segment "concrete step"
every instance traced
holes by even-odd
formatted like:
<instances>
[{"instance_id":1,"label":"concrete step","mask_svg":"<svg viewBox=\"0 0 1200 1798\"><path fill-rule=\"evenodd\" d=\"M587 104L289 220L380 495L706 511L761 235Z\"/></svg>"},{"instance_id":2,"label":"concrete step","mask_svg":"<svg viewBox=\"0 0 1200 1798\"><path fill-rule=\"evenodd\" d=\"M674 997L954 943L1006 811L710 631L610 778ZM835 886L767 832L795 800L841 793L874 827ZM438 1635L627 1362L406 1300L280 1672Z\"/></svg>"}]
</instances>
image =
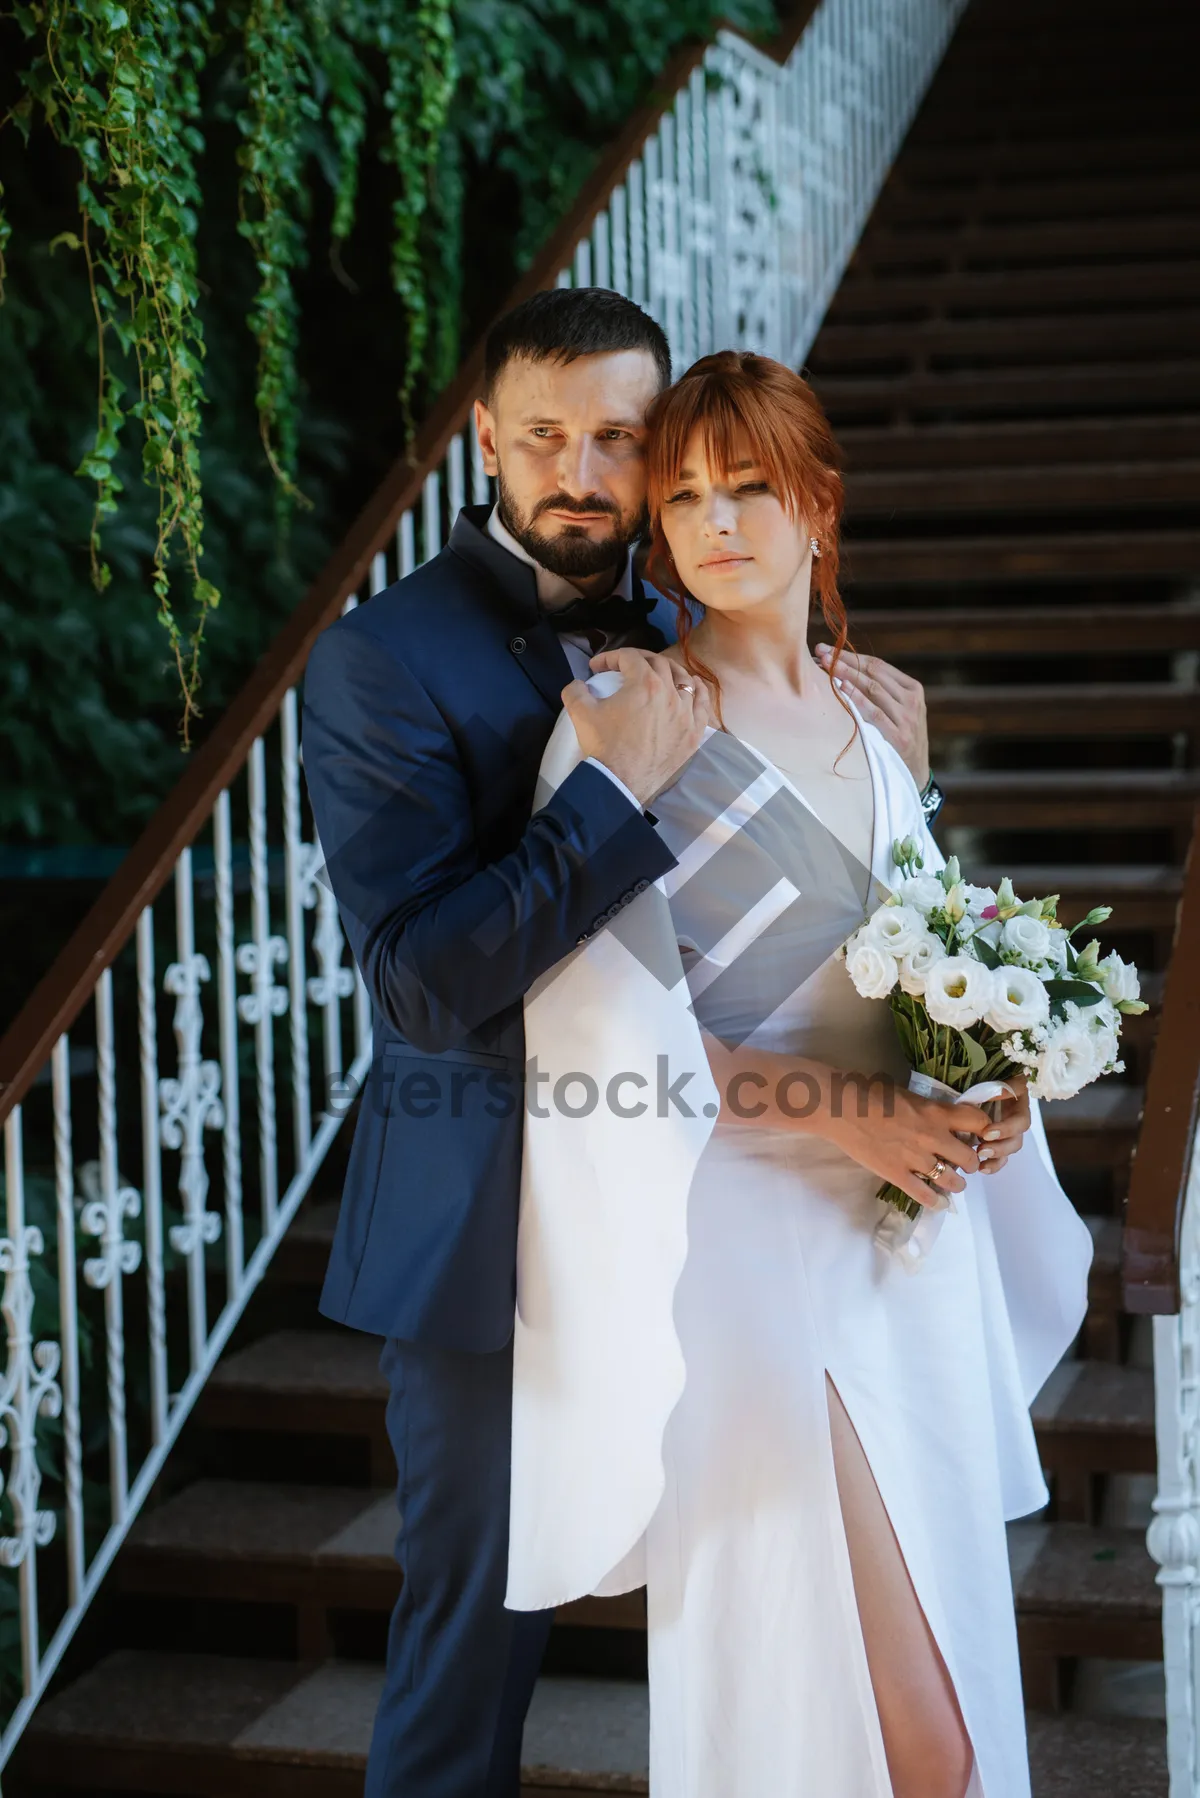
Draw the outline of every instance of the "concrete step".
<instances>
[{"instance_id":1,"label":"concrete step","mask_svg":"<svg viewBox=\"0 0 1200 1798\"><path fill-rule=\"evenodd\" d=\"M930 734L933 738L969 737L1101 740L1117 737L1168 738L1200 730L1200 688L1192 684L1133 680L994 684L927 684L926 695Z\"/></svg>"},{"instance_id":2,"label":"concrete step","mask_svg":"<svg viewBox=\"0 0 1200 1798\"><path fill-rule=\"evenodd\" d=\"M906 428L850 427L839 434L839 442L852 480L893 471L904 472L1045 466L1063 463L1101 467L1112 463L1159 462L1200 457L1200 415L1138 417L1086 418L1067 421L990 420L985 424L928 424ZM1200 299L1200 264L1195 264L1196 297ZM1001 277L975 277L999 284Z\"/></svg>"},{"instance_id":3,"label":"concrete step","mask_svg":"<svg viewBox=\"0 0 1200 1798\"><path fill-rule=\"evenodd\" d=\"M937 369L970 366L1025 366L1043 363L1065 366L1085 362L1167 358L1192 354L1200 337L1200 314L1187 306L1161 307L994 318L827 324L818 335L808 360L814 376L890 366Z\"/></svg>"},{"instance_id":4,"label":"concrete step","mask_svg":"<svg viewBox=\"0 0 1200 1798\"><path fill-rule=\"evenodd\" d=\"M52 1786L59 1792L168 1792L194 1798L361 1798L366 1752L381 1685L381 1671L373 1665L332 1661L316 1666L210 1657L126 1652L111 1656L39 1709L20 1749L13 1777L15 1798ZM522 1798L580 1798L580 1794L648 1793L648 1697L645 1685L631 1681L543 1679L536 1689L525 1733ZM1099 1720L1030 1714L1028 1721L1033 1798L1167 1798L1164 1727L1147 1719Z\"/></svg>"},{"instance_id":5,"label":"concrete step","mask_svg":"<svg viewBox=\"0 0 1200 1798\"><path fill-rule=\"evenodd\" d=\"M974 585L999 581L1058 583L1098 579L1166 577L1189 579L1200 573L1200 531L1183 529L1036 532L1015 516L1012 530L1005 535L928 538L853 538L845 545L844 574L847 587L857 595L872 588L947 583Z\"/></svg>"},{"instance_id":6,"label":"concrete step","mask_svg":"<svg viewBox=\"0 0 1200 1798\"><path fill-rule=\"evenodd\" d=\"M1200 359L1195 357L1167 361L1124 361L1075 366L956 371L924 371L885 375L825 375L813 384L839 435L844 426L878 424L898 414L913 425L925 418L939 424L970 419L1038 421L1077 416L1108 419L1116 412L1176 412L1200 406Z\"/></svg>"},{"instance_id":7,"label":"concrete step","mask_svg":"<svg viewBox=\"0 0 1200 1798\"><path fill-rule=\"evenodd\" d=\"M1150 1473L1155 1471L1154 1382L1152 1369L1083 1358L1065 1361L1053 1372L1030 1408L1043 1464L1049 1474Z\"/></svg>"},{"instance_id":8,"label":"concrete step","mask_svg":"<svg viewBox=\"0 0 1200 1798\"><path fill-rule=\"evenodd\" d=\"M329 1611L390 1612L402 1581L393 1553L398 1521L395 1490L304 1485L281 1481L199 1480L141 1517L134 1527L118 1562L121 1590L145 1596L288 1605L297 1611L299 1658L321 1658L327 1650L324 1614ZM586 1599L560 1609L559 1622L572 1627L645 1629L645 1607L641 1593L610 1599Z\"/></svg>"},{"instance_id":9,"label":"concrete step","mask_svg":"<svg viewBox=\"0 0 1200 1798\"><path fill-rule=\"evenodd\" d=\"M933 519L964 516L980 520L1018 516L1023 520L1049 513L1079 515L1094 512L1110 523L1127 513L1138 519L1157 508L1195 508L1200 497L1200 461L1178 460L1136 463L1031 465L1020 468L913 469L848 475L846 517L850 535L866 520L881 525L901 518Z\"/></svg>"},{"instance_id":10,"label":"concrete step","mask_svg":"<svg viewBox=\"0 0 1200 1798\"><path fill-rule=\"evenodd\" d=\"M1101 831L1190 830L1200 798L1200 773L1193 770L1155 769L1142 770L1068 769L1048 771L1006 770L937 774L947 802L938 820L938 828L961 827L993 831Z\"/></svg>"},{"instance_id":11,"label":"concrete step","mask_svg":"<svg viewBox=\"0 0 1200 1798\"><path fill-rule=\"evenodd\" d=\"M1006 658L1137 656L1164 655L1200 648L1200 606L1163 604L1004 606L993 611L979 606L853 607L849 619L854 646L904 664L915 658Z\"/></svg>"}]
</instances>

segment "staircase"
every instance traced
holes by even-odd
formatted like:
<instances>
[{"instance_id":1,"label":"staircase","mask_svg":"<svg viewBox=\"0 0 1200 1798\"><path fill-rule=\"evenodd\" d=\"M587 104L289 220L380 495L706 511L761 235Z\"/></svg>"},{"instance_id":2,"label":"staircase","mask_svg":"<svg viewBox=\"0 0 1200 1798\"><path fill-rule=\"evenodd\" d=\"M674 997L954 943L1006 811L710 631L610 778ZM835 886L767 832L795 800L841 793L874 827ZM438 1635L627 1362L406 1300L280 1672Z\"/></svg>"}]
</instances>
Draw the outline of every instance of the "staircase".
<instances>
[{"instance_id":1,"label":"staircase","mask_svg":"<svg viewBox=\"0 0 1200 1798\"><path fill-rule=\"evenodd\" d=\"M1061 892L1068 920L1102 899L1117 906L1104 938L1146 968L1148 997L1161 994L1200 779L1200 117L1194 104L1200 18L1175 0L974 0L934 81L810 355L810 370L848 456L848 592L854 641L919 674L927 686L936 767L948 796L938 834L979 879L1010 873L1019 892ZM332 1232L338 1178L331 1162L297 1217L231 1348L208 1383L154 1504L135 1526L116 1568L117 1591L78 1648L60 1690L36 1713L7 1778L10 1793L121 1792L348 1798L359 1793L396 1574L391 1467L375 1341L320 1325L313 1302ZM1156 1020L1154 1011L1127 1026L1127 1074L1046 1115L1058 1166L1096 1241L1087 1325L1033 1407L1053 1502L1044 1516L1011 1525L1010 1543L1037 1798L1166 1798L1159 1592L1144 1541L1156 1466L1149 1320L1121 1312L1121 1219ZM561 1614L526 1735L527 1798L647 1791L644 1620L638 1597L578 1605Z\"/></svg>"}]
</instances>

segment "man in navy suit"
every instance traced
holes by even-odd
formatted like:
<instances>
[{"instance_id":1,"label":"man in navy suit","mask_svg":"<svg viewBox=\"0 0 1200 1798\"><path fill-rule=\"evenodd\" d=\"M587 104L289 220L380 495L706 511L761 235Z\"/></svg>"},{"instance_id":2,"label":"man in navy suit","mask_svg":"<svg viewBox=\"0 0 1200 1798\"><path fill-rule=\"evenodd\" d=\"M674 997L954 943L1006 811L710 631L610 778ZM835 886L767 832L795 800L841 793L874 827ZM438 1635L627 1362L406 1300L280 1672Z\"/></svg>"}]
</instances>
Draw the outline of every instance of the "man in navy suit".
<instances>
[{"instance_id":1,"label":"man in navy suit","mask_svg":"<svg viewBox=\"0 0 1200 1798\"><path fill-rule=\"evenodd\" d=\"M538 293L492 329L476 426L488 473L499 481L497 507L465 507L439 556L334 624L314 645L305 677L304 764L322 846L345 928L372 1000L375 1054L357 1125L321 1310L332 1319L383 1336L389 1431L399 1469L397 1554L405 1581L390 1627L386 1680L368 1762L366 1798L518 1798L522 1727L552 1618L505 1611L516 1234L524 1099L523 995L537 979L675 863L643 808L696 750L710 717L704 690L658 651L674 638L673 608L641 587L629 551L645 527L644 414L671 372L662 330L627 299L602 289ZM858 703L875 716L917 771L925 754L921 688L869 659L846 667ZM561 704L569 708L586 757L531 819L538 763ZM592 652L616 649L624 685L600 702L583 685Z\"/></svg>"},{"instance_id":2,"label":"man in navy suit","mask_svg":"<svg viewBox=\"0 0 1200 1798\"><path fill-rule=\"evenodd\" d=\"M329 876L373 1005L374 1059L358 1122L321 1310L335 1320L384 1336L389 1428L399 1470L401 1595L391 1624L386 1681L368 1762L367 1798L517 1798L522 1726L551 1619L505 1612L512 1338L524 1072L522 997L533 982L675 862L642 809L696 750L710 717L703 693L664 657L629 654L622 691L600 703L579 683L594 647L660 649L673 637L670 605L643 592L629 555L645 521L644 411L671 374L662 330L632 303L606 290L540 293L492 330L477 426L488 472L499 479L499 507L464 508L441 555L334 624L315 644L305 676L304 765ZM531 819L538 763L563 699L571 706L587 757Z\"/></svg>"}]
</instances>

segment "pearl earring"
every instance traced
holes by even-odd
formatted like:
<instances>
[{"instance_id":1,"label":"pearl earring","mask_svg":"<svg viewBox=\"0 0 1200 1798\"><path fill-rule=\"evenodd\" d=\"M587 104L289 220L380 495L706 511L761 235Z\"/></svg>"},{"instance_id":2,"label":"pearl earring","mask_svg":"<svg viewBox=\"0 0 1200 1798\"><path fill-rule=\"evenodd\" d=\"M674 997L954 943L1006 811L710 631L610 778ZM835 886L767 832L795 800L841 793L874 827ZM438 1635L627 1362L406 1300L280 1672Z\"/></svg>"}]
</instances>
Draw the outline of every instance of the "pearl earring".
<instances>
[{"instance_id":1,"label":"pearl earring","mask_svg":"<svg viewBox=\"0 0 1200 1798\"><path fill-rule=\"evenodd\" d=\"M819 559L821 552L818 540L814 536L810 540L810 548L813 559Z\"/></svg>"}]
</instances>

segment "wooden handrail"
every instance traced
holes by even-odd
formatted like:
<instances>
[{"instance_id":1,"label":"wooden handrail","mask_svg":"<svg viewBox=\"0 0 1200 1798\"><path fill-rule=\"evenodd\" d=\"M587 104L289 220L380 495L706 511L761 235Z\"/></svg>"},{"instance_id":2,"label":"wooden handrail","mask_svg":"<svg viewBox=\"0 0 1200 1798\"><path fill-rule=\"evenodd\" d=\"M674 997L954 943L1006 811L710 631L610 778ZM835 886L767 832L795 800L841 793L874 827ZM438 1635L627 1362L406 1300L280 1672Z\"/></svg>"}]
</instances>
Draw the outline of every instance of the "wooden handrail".
<instances>
[{"instance_id":1,"label":"wooden handrail","mask_svg":"<svg viewBox=\"0 0 1200 1798\"><path fill-rule=\"evenodd\" d=\"M1124 1232L1122 1278L1124 1308L1133 1314L1173 1314L1180 1309L1180 1256L1182 1221L1200 1108L1200 807L1196 811L1175 930L1169 972L1145 1095L1144 1109L1131 1175Z\"/></svg>"},{"instance_id":2,"label":"wooden handrail","mask_svg":"<svg viewBox=\"0 0 1200 1798\"><path fill-rule=\"evenodd\" d=\"M374 554L389 541L402 514L418 501L427 474L438 467L482 386L485 336L480 337L418 432L411 454L397 460L205 742L193 755L181 777L0 1040L0 1124L23 1098L64 1030L69 1029L95 989L96 981L131 937L143 908L154 900L172 874L179 855L207 821L219 795L242 765L254 741L276 716L286 691L298 681L315 637L338 616L347 597L364 583ZM531 267L510 294L502 311L553 283L704 56L707 43L683 45L663 70L650 101L630 118ZM780 65L787 60L817 8L818 0L803 0L789 11L776 37L756 47Z\"/></svg>"}]
</instances>

